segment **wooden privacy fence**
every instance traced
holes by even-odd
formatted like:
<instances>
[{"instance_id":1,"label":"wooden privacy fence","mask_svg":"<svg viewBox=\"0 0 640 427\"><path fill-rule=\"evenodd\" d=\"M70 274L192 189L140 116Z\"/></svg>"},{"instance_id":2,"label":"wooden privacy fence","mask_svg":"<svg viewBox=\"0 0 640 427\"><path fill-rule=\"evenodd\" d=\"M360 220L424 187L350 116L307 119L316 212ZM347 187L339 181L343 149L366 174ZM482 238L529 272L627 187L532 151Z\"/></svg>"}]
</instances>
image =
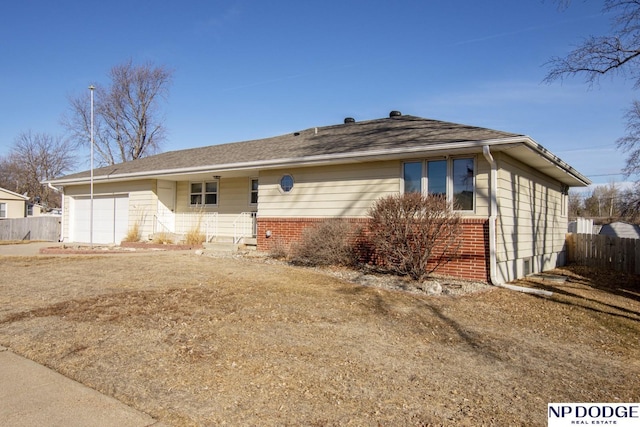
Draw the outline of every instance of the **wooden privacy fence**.
<instances>
[{"instance_id":1,"label":"wooden privacy fence","mask_svg":"<svg viewBox=\"0 0 640 427\"><path fill-rule=\"evenodd\" d=\"M37 217L33 217L9 219L0 220L0 240L30 240L53 241L58 241L60 237L61 221L61 217L57 216L41 216Z\"/></svg>"},{"instance_id":2,"label":"wooden privacy fence","mask_svg":"<svg viewBox=\"0 0 640 427\"><path fill-rule=\"evenodd\" d=\"M580 265L586 265L601 268L606 268L634 274L640 274L640 239L621 238L604 235L588 234L580 234L568 233L566 237L568 261Z\"/></svg>"}]
</instances>

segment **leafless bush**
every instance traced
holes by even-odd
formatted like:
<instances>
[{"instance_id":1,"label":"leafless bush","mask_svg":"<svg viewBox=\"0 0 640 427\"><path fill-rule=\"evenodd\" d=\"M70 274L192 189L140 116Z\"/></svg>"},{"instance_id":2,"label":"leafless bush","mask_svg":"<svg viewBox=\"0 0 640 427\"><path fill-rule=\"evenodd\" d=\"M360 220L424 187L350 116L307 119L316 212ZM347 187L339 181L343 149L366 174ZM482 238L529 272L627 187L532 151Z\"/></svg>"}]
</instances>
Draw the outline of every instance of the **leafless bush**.
<instances>
[{"instance_id":1,"label":"leafless bush","mask_svg":"<svg viewBox=\"0 0 640 427\"><path fill-rule=\"evenodd\" d=\"M174 238L172 234L170 233L165 232L161 232L155 234L152 240L153 244L173 244L174 242Z\"/></svg>"},{"instance_id":2,"label":"leafless bush","mask_svg":"<svg viewBox=\"0 0 640 427\"><path fill-rule=\"evenodd\" d=\"M206 239L205 234L201 231L201 227L202 217L204 215L200 212L196 226L192 228L186 233L185 238L185 243L192 245L199 245L204 243Z\"/></svg>"},{"instance_id":3,"label":"leafless bush","mask_svg":"<svg viewBox=\"0 0 640 427\"><path fill-rule=\"evenodd\" d=\"M206 239L206 238L205 234L201 232L199 227L188 231L185 236L185 243L189 245L200 245L204 243Z\"/></svg>"},{"instance_id":4,"label":"leafless bush","mask_svg":"<svg viewBox=\"0 0 640 427\"><path fill-rule=\"evenodd\" d=\"M286 259L288 255L289 251L289 245L281 237L275 236L270 239L269 249L268 253L269 257L276 259Z\"/></svg>"},{"instance_id":5,"label":"leafless bush","mask_svg":"<svg viewBox=\"0 0 640 427\"><path fill-rule=\"evenodd\" d=\"M293 244L291 248L290 261L295 264L315 266L338 265L353 265L355 258L354 248L351 243L351 238L356 231L354 225L342 219L328 219L304 230L300 241Z\"/></svg>"},{"instance_id":6,"label":"leafless bush","mask_svg":"<svg viewBox=\"0 0 640 427\"><path fill-rule=\"evenodd\" d=\"M125 242L139 242L141 238L141 233L140 224L137 220L127 231L127 233L124 239L122 240Z\"/></svg>"},{"instance_id":7,"label":"leafless bush","mask_svg":"<svg viewBox=\"0 0 640 427\"><path fill-rule=\"evenodd\" d=\"M419 193L408 193L404 194L388 196L378 200L370 210L369 240L378 261L385 268L397 274L407 275L416 280L422 280L457 254L461 243L461 219L444 197L432 195L425 196Z\"/></svg>"}]
</instances>

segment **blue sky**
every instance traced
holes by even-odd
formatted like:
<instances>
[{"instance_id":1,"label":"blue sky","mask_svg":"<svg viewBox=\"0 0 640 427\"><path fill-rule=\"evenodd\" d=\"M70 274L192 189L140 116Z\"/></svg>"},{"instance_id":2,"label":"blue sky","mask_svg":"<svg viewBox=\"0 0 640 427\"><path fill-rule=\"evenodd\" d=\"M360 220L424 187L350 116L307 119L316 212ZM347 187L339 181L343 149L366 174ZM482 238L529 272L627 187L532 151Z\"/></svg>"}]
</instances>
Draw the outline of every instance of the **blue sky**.
<instances>
[{"instance_id":1,"label":"blue sky","mask_svg":"<svg viewBox=\"0 0 640 427\"><path fill-rule=\"evenodd\" d=\"M412 115L497 129L530 136L597 183L621 182L625 154L617 150L614 141L625 133L624 113L633 99L632 82L607 78L591 88L578 77L549 85L542 82L548 70L544 65L552 56L563 56L586 36L607 33L610 17L601 14L602 1L575 1L562 12L552 0L507 0L387 1L369 0L314 1L184 0L180 2L159 0L61 1L24 0L3 2L0 8L0 156L7 154L17 135L28 130L62 136L61 115L68 110L68 97L82 93L93 83L106 83L109 69L130 59L136 63L151 62L174 69L174 79L164 111L169 132L164 151L267 137L313 127L341 123L346 116L361 120L382 118L392 109ZM88 153L81 153L80 169L86 169Z\"/></svg>"}]
</instances>

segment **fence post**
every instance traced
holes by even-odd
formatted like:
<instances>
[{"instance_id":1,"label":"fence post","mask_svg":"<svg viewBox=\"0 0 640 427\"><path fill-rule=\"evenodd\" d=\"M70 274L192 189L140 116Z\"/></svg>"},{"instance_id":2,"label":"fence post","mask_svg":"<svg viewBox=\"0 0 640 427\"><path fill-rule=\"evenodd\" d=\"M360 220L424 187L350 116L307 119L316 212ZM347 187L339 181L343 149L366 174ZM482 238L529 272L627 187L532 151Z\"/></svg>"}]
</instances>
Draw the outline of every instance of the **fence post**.
<instances>
[{"instance_id":1,"label":"fence post","mask_svg":"<svg viewBox=\"0 0 640 427\"><path fill-rule=\"evenodd\" d=\"M600 268L604 268L636 274L640 274L640 239L632 239L601 235L567 233L566 236L566 244L568 260L569 261L579 265L587 265Z\"/></svg>"},{"instance_id":2,"label":"fence post","mask_svg":"<svg viewBox=\"0 0 640 427\"><path fill-rule=\"evenodd\" d=\"M566 236L567 258L567 262L574 262L575 260L575 234L571 233L567 233Z\"/></svg>"}]
</instances>

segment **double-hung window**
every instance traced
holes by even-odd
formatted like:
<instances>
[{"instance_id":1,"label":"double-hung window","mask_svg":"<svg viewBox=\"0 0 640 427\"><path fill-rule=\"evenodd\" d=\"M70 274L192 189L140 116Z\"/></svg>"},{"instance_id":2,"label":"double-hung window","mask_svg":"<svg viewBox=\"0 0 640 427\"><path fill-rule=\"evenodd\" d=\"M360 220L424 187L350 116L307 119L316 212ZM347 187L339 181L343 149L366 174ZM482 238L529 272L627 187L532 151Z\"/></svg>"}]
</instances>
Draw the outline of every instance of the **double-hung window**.
<instances>
[{"instance_id":1,"label":"double-hung window","mask_svg":"<svg viewBox=\"0 0 640 427\"><path fill-rule=\"evenodd\" d=\"M206 182L194 182L190 183L190 206L217 206L218 202L218 181L210 181Z\"/></svg>"},{"instance_id":2,"label":"double-hung window","mask_svg":"<svg viewBox=\"0 0 640 427\"><path fill-rule=\"evenodd\" d=\"M411 161L403 163L403 174L404 192L417 192L445 196L453 205L456 210L467 211L474 211L475 191L475 159L471 156L462 158L444 159L421 161Z\"/></svg>"},{"instance_id":3,"label":"double-hung window","mask_svg":"<svg viewBox=\"0 0 640 427\"><path fill-rule=\"evenodd\" d=\"M5 203L0 203L0 218L6 218L7 216L7 204Z\"/></svg>"},{"instance_id":4,"label":"double-hung window","mask_svg":"<svg viewBox=\"0 0 640 427\"><path fill-rule=\"evenodd\" d=\"M250 205L257 205L258 201L258 180L257 178L253 178L252 180L251 178L250 199Z\"/></svg>"}]
</instances>

